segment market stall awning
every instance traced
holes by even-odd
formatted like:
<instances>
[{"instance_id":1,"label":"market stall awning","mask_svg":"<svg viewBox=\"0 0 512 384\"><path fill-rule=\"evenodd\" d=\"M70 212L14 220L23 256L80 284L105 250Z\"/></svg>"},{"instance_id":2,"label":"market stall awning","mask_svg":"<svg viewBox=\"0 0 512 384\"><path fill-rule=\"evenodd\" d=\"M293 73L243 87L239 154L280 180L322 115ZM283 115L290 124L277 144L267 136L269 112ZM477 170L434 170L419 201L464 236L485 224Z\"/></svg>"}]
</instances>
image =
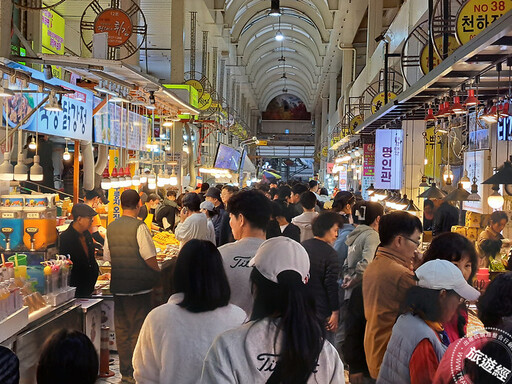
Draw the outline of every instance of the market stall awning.
<instances>
[{"instance_id":1,"label":"market stall awning","mask_svg":"<svg viewBox=\"0 0 512 384\"><path fill-rule=\"evenodd\" d=\"M495 69L496 64L503 61L512 56L512 11L509 11L468 43L460 47L430 72L421 78L414 84L365 120L356 128L355 132L370 131L383 127L399 119L418 120L423 120L425 116L425 105L437 98L442 97L450 91L460 86L476 76L480 76L479 91L479 98L483 100L498 97L498 75ZM501 90L508 89L508 68L504 67L500 82Z\"/></svg>"},{"instance_id":2,"label":"market stall awning","mask_svg":"<svg viewBox=\"0 0 512 384\"><path fill-rule=\"evenodd\" d=\"M138 69L120 61L90 58L85 58L73 56L62 56L50 54L38 54L37 58L20 57L19 59L26 62L44 65L53 65L61 67L82 77L97 82L105 80L114 82L130 89L141 88L147 91L154 91L156 96L158 96L181 111L196 115L200 114L198 110L180 98L170 90L162 87L157 78L142 72Z\"/></svg>"}]
</instances>

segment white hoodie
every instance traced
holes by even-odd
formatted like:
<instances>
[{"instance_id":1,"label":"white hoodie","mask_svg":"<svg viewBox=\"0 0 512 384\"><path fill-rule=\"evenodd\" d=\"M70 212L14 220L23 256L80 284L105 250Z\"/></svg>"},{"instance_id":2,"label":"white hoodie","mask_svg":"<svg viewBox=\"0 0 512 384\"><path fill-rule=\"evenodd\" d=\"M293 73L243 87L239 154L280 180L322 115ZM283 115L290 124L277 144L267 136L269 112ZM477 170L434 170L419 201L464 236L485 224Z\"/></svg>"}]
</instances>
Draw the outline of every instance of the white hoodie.
<instances>
[{"instance_id":1,"label":"white hoodie","mask_svg":"<svg viewBox=\"0 0 512 384\"><path fill-rule=\"evenodd\" d=\"M314 237L312 229L312 221L320 214L317 212L303 212L302 214L292 218L292 223L300 228L300 242L310 239Z\"/></svg>"},{"instance_id":2,"label":"white hoodie","mask_svg":"<svg viewBox=\"0 0 512 384\"><path fill-rule=\"evenodd\" d=\"M152 310L148 315L145 320L138 338L133 357L134 379L141 384L196 384L200 378L202 365L207 352L216 336L227 330L237 327L242 324L246 316L245 312L237 306L230 304L212 311L193 313L177 305L183 300L183 294L179 293L171 296L168 302Z\"/></svg>"},{"instance_id":3,"label":"white hoodie","mask_svg":"<svg viewBox=\"0 0 512 384\"><path fill-rule=\"evenodd\" d=\"M265 384L275 368L279 356L275 351L280 349L280 342L275 343L275 336L277 329L275 322L268 319L264 319L258 322L250 322L238 328L226 332L216 338L205 359L201 380L202 384ZM325 341L319 358L316 372L310 376L308 383L313 384L345 384L344 368L336 350L329 342Z\"/></svg>"}]
</instances>

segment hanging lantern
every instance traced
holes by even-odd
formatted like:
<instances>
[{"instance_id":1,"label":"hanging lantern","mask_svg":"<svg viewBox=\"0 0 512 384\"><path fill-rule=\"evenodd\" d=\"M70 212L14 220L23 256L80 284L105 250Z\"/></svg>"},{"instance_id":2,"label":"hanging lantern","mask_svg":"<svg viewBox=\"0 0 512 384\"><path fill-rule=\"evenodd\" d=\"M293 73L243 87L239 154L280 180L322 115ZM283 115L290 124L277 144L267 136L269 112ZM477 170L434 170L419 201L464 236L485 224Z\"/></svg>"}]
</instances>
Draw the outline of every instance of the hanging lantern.
<instances>
[{"instance_id":1,"label":"hanging lantern","mask_svg":"<svg viewBox=\"0 0 512 384\"><path fill-rule=\"evenodd\" d=\"M102 175L101 186L102 189L106 190L110 189L112 185L111 182L110 175L108 169L108 167L106 167Z\"/></svg>"},{"instance_id":2,"label":"hanging lantern","mask_svg":"<svg viewBox=\"0 0 512 384\"><path fill-rule=\"evenodd\" d=\"M424 121L428 122L432 122L436 120L436 118L433 113L433 109L432 108L428 108L427 115L425 117Z\"/></svg>"},{"instance_id":3,"label":"hanging lantern","mask_svg":"<svg viewBox=\"0 0 512 384\"><path fill-rule=\"evenodd\" d=\"M492 190L494 191L488 198L487 202L490 207L494 209L499 209L503 206L504 202L504 198L503 197L499 192L499 186L497 185L493 185Z\"/></svg>"},{"instance_id":4,"label":"hanging lantern","mask_svg":"<svg viewBox=\"0 0 512 384\"><path fill-rule=\"evenodd\" d=\"M473 89L469 89L468 92L468 97L465 101L464 104L466 107L471 106L475 106L479 104L479 100L475 97L475 90Z\"/></svg>"}]
</instances>

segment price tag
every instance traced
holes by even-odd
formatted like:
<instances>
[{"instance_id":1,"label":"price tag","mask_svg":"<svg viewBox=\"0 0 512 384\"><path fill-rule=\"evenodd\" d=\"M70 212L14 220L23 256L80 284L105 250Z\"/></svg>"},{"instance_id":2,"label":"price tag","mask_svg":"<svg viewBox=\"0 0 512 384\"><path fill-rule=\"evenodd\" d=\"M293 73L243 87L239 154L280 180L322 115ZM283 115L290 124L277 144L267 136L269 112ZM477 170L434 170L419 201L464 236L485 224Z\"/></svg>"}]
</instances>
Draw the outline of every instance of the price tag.
<instances>
[{"instance_id":1,"label":"price tag","mask_svg":"<svg viewBox=\"0 0 512 384\"><path fill-rule=\"evenodd\" d=\"M6 212L2 213L2 218L14 218L14 213L12 212Z\"/></svg>"},{"instance_id":2,"label":"price tag","mask_svg":"<svg viewBox=\"0 0 512 384\"><path fill-rule=\"evenodd\" d=\"M30 212L32 213L27 213L27 218L30 219L38 219L40 218L40 214L38 213Z\"/></svg>"}]
</instances>

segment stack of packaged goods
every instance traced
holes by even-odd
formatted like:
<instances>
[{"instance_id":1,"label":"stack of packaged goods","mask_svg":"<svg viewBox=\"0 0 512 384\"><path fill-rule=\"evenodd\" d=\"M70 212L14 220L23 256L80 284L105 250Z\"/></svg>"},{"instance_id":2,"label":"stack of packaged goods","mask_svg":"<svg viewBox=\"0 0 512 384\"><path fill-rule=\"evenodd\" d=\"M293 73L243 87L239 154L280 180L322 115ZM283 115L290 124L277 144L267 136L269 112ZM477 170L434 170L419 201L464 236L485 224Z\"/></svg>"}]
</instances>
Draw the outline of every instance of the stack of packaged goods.
<instances>
[{"instance_id":1,"label":"stack of packaged goods","mask_svg":"<svg viewBox=\"0 0 512 384\"><path fill-rule=\"evenodd\" d=\"M153 237L153 241L155 245L157 252L157 260L162 263L164 260L172 258L177 256L179 252L179 248L180 242L176 239L175 235L167 231L165 231L156 233Z\"/></svg>"}]
</instances>

